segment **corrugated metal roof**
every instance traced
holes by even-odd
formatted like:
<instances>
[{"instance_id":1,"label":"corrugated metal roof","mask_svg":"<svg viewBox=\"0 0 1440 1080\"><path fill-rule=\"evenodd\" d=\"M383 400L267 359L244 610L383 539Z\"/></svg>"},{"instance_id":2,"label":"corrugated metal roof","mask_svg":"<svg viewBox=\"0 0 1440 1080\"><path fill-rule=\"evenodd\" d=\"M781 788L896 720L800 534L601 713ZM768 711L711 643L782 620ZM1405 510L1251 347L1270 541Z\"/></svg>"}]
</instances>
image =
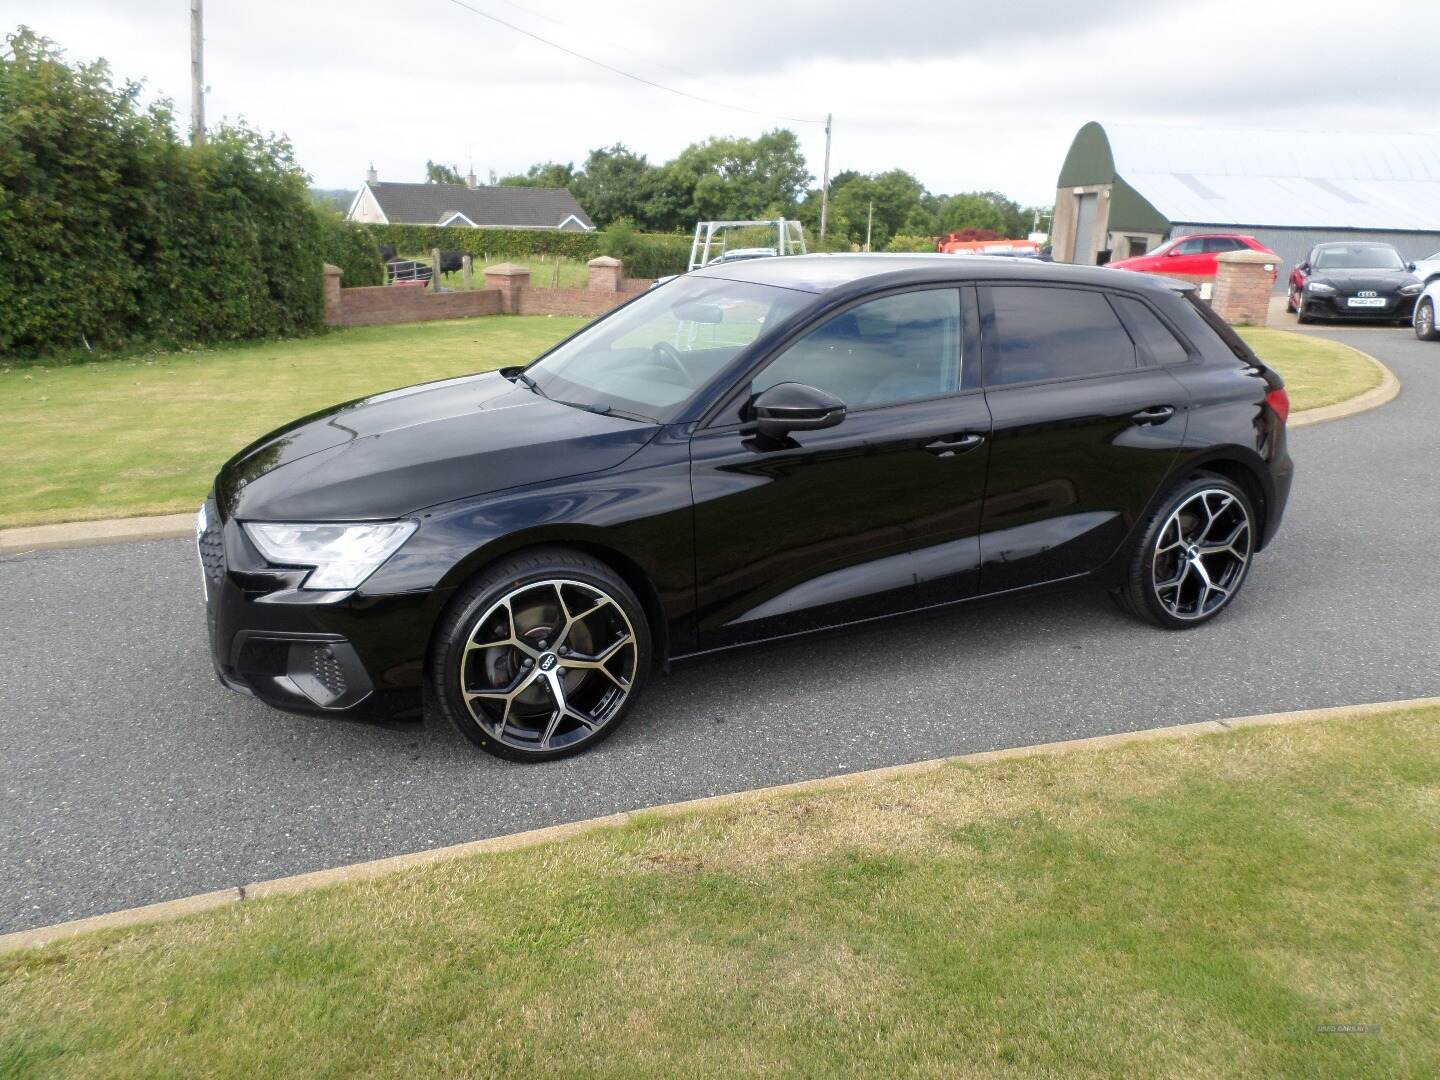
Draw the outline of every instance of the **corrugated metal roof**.
<instances>
[{"instance_id":1,"label":"corrugated metal roof","mask_svg":"<svg viewBox=\"0 0 1440 1080\"><path fill-rule=\"evenodd\" d=\"M569 217L575 216L587 229L594 225L569 191L564 189L517 186L482 186L471 189L465 186L417 183L375 182L368 185L389 221L395 224L439 225L458 212L480 227L557 228Z\"/></svg>"},{"instance_id":2,"label":"corrugated metal roof","mask_svg":"<svg viewBox=\"0 0 1440 1080\"><path fill-rule=\"evenodd\" d=\"M1113 155L1115 171L1171 222L1428 231L1440 231L1440 133L1279 131L1167 128L1108 124L1103 126Z\"/></svg>"}]
</instances>

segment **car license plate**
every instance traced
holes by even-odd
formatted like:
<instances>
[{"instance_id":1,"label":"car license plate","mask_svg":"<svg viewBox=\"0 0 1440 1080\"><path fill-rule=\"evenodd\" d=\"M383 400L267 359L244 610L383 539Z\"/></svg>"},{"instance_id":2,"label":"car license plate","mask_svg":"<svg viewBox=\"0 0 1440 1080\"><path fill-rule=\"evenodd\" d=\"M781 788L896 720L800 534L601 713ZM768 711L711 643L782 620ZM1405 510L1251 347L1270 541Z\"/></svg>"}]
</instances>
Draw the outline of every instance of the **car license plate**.
<instances>
[{"instance_id":1,"label":"car license plate","mask_svg":"<svg viewBox=\"0 0 1440 1080\"><path fill-rule=\"evenodd\" d=\"M1347 305L1352 308L1380 308L1386 306L1386 299L1379 297L1354 297L1347 300Z\"/></svg>"}]
</instances>

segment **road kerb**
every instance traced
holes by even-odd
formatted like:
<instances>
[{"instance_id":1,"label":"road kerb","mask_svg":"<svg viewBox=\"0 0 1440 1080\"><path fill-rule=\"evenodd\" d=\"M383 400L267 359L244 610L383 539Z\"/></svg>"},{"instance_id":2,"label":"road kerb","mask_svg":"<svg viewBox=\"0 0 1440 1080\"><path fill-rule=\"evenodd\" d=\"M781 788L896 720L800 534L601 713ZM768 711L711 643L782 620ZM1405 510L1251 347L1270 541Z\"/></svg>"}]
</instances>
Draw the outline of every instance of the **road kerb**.
<instances>
[{"instance_id":1,"label":"road kerb","mask_svg":"<svg viewBox=\"0 0 1440 1080\"><path fill-rule=\"evenodd\" d=\"M98 546L119 543L195 537L195 513L88 521L23 527L0 530L0 555L12 555L32 551Z\"/></svg>"},{"instance_id":2,"label":"road kerb","mask_svg":"<svg viewBox=\"0 0 1440 1080\"><path fill-rule=\"evenodd\" d=\"M1440 704L1440 696L1375 703L1263 714L1114 733L1100 736L965 754L688 800L500 836L233 887L0 936L0 954L45 945L98 931L120 929L170 920L232 904L378 878L406 870L470 856L520 850L623 825L637 817L670 817L761 800L777 795L858 788L954 766L1085 751L1142 742L1208 736L1244 728L1377 715Z\"/></svg>"},{"instance_id":3,"label":"road kerb","mask_svg":"<svg viewBox=\"0 0 1440 1080\"><path fill-rule=\"evenodd\" d=\"M1289 427L1297 427L1344 418L1375 409L1387 404L1400 394L1401 382L1388 367L1373 356L1345 342L1345 347L1349 348L1378 368L1381 374L1381 381L1379 385L1357 396L1335 404L1306 410L1292 414L1288 422Z\"/></svg>"}]
</instances>

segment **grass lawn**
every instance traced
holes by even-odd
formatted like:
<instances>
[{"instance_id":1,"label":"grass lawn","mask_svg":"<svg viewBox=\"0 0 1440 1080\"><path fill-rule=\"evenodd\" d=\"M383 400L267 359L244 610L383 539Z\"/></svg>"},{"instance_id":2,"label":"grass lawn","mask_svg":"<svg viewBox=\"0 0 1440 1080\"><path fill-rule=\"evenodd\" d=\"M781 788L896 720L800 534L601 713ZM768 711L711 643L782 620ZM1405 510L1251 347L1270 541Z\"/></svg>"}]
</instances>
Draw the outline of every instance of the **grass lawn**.
<instances>
[{"instance_id":1,"label":"grass lawn","mask_svg":"<svg viewBox=\"0 0 1440 1080\"><path fill-rule=\"evenodd\" d=\"M748 1075L1432 1077L1440 1073L1440 917L1440 710L1432 709L942 769L866 787L798 794L668 819L653 818L533 849L442 863L376 881L237 905L165 925L109 933L0 957L0 1076L727 1076ZM1322 1030L1340 1024L1377 1026L1356 1035Z\"/></svg>"},{"instance_id":2,"label":"grass lawn","mask_svg":"<svg viewBox=\"0 0 1440 1080\"><path fill-rule=\"evenodd\" d=\"M1363 357L1350 347L1310 335L1269 328L1237 327L1237 331L1264 361L1280 373L1285 380L1293 411L1322 407L1352 398L1378 385L1382 374Z\"/></svg>"},{"instance_id":3,"label":"grass lawn","mask_svg":"<svg viewBox=\"0 0 1440 1080\"><path fill-rule=\"evenodd\" d=\"M584 323L582 318L522 316L347 329L309 338L226 349L102 361L84 365L0 367L0 528L64 521L147 515L189 510L201 500L219 466L246 443L282 423L328 405L403 385L527 360ZM1375 367L1347 347L1310 336L1269 329L1241 329L1258 353L1285 375L1295 411L1346 399L1377 384Z\"/></svg>"},{"instance_id":4,"label":"grass lawn","mask_svg":"<svg viewBox=\"0 0 1440 1080\"><path fill-rule=\"evenodd\" d=\"M528 360L588 320L577 317L511 316L335 330L315 337L232 348L72 365L0 368L0 527L177 512L198 505L220 465L242 446L284 422L326 406L390 388Z\"/></svg>"}]
</instances>

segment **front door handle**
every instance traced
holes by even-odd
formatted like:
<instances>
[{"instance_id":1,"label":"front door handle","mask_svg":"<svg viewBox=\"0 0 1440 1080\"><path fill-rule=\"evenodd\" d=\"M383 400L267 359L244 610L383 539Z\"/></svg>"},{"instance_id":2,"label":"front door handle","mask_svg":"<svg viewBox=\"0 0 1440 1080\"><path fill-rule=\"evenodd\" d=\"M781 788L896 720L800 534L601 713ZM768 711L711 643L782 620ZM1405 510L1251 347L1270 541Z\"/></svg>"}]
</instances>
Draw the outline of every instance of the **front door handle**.
<instances>
[{"instance_id":1,"label":"front door handle","mask_svg":"<svg viewBox=\"0 0 1440 1080\"><path fill-rule=\"evenodd\" d=\"M984 441L984 436L976 434L967 434L952 440L937 440L924 446L927 451L940 457L951 457L975 449Z\"/></svg>"},{"instance_id":2,"label":"front door handle","mask_svg":"<svg viewBox=\"0 0 1440 1080\"><path fill-rule=\"evenodd\" d=\"M1163 423L1172 417L1175 412L1175 407L1167 405L1149 407L1132 415L1131 420L1138 425L1155 425Z\"/></svg>"}]
</instances>

